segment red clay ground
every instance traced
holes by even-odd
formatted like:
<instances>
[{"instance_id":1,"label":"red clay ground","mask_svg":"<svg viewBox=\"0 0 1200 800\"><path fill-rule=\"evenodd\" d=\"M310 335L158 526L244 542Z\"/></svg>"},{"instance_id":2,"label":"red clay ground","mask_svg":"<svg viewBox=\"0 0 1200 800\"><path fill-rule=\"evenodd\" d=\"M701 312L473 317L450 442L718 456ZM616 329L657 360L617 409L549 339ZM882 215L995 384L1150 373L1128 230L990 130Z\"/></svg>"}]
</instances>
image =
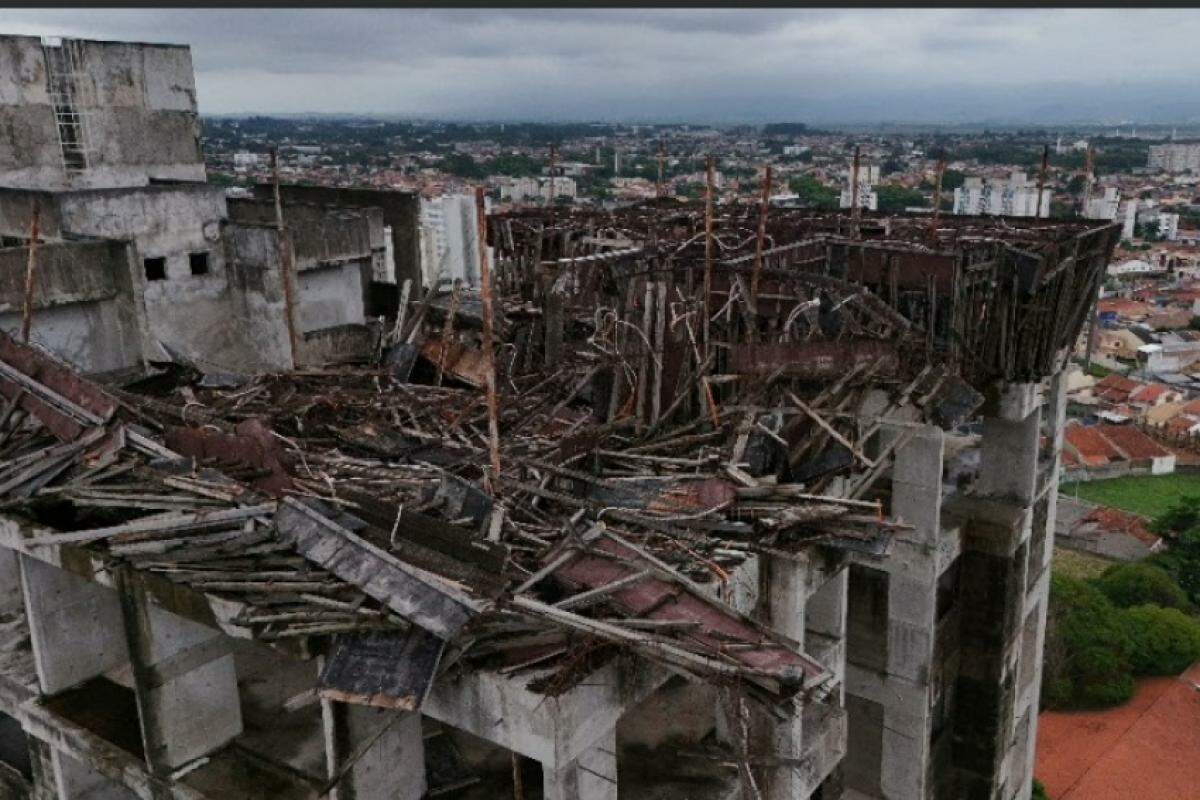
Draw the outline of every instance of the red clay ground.
<instances>
[{"instance_id":1,"label":"red clay ground","mask_svg":"<svg viewBox=\"0 0 1200 800\"><path fill-rule=\"evenodd\" d=\"M1039 719L1035 775L1042 782L1051 800L1181 800L1200 797L1200 692L1192 683L1200 683L1200 662L1177 678L1156 678L1140 680L1134 698L1122 707L1096 712L1043 712Z\"/></svg>"}]
</instances>

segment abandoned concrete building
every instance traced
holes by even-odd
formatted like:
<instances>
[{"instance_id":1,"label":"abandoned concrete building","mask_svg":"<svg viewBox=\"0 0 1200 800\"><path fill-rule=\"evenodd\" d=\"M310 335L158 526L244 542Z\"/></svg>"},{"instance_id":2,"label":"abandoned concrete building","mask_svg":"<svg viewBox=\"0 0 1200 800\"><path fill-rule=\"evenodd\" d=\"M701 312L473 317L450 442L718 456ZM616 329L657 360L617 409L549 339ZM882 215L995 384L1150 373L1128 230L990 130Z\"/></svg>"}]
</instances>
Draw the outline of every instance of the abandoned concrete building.
<instances>
[{"instance_id":1,"label":"abandoned concrete building","mask_svg":"<svg viewBox=\"0 0 1200 800\"><path fill-rule=\"evenodd\" d=\"M1079 221L837 214L661 200L606 214L562 209L485 216L480 199L479 289L421 285L414 199L401 193L267 185L239 202L204 183L187 48L0 37L0 274L6 305L0 328L0 795L52 798L414 800L425 797L579 800L1018 799L1030 797L1069 351L1090 314L1120 227Z\"/></svg>"},{"instance_id":2,"label":"abandoned concrete building","mask_svg":"<svg viewBox=\"0 0 1200 800\"><path fill-rule=\"evenodd\" d=\"M415 233L418 198L405 193L309 190L282 186L278 211L269 185L253 200L227 200L223 188L206 183L190 54L187 47L4 36L0 38L0 257L5 276L21 275L28 242L35 237L40 254L32 338L86 372L113 372L178 355L230 372L280 369L329 361L366 345L370 320L391 295L378 287L416 269ZM6 284L0 328L12 331L18 324L23 281ZM385 234L399 240L394 264L388 264Z\"/></svg>"}]
</instances>

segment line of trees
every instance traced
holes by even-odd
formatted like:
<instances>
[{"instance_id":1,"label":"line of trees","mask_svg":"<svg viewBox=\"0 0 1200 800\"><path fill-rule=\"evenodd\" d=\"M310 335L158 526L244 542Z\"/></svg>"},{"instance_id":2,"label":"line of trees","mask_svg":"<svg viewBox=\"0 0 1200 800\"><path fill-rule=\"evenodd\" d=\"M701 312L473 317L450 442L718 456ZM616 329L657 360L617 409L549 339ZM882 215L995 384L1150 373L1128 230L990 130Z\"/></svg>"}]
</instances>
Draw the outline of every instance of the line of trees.
<instances>
[{"instance_id":1,"label":"line of trees","mask_svg":"<svg viewBox=\"0 0 1200 800\"><path fill-rule=\"evenodd\" d=\"M1178 675L1200 658L1200 622L1195 613L1200 603L1200 496L1182 500L1152 524L1155 531L1172 543L1169 549L1140 562L1116 564L1091 581L1055 572L1051 578L1041 702L1043 708L1059 710L1109 707L1126 702L1133 694L1135 676Z\"/></svg>"}]
</instances>

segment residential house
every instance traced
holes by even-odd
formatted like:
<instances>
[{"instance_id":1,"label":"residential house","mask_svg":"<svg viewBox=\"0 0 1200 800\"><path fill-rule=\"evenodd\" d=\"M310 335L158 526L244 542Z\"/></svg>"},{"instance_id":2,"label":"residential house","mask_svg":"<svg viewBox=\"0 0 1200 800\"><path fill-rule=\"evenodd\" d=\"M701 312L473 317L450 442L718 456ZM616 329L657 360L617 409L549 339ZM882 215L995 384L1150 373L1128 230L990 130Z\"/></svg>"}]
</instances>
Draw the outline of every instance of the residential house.
<instances>
[{"instance_id":1,"label":"residential house","mask_svg":"<svg viewBox=\"0 0 1200 800\"><path fill-rule=\"evenodd\" d=\"M1119 328L1114 330L1099 330L1098 335L1098 348L1102 354L1119 359L1136 360L1139 349L1147 344L1146 338L1140 335L1130 328Z\"/></svg>"},{"instance_id":2,"label":"residential house","mask_svg":"<svg viewBox=\"0 0 1200 800\"><path fill-rule=\"evenodd\" d=\"M1164 545L1162 539L1150 530L1144 517L1109 507L1098 506L1071 525L1067 530L1056 531L1056 543L1069 549L1078 550L1118 561L1137 561L1163 549Z\"/></svg>"}]
</instances>

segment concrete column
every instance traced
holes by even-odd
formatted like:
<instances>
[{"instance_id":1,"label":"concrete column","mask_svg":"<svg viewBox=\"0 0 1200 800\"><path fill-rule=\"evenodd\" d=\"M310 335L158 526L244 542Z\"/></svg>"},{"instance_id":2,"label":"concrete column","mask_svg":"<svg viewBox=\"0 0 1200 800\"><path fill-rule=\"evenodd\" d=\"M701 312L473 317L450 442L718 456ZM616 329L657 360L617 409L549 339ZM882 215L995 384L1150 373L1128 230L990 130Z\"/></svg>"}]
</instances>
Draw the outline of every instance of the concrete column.
<instances>
[{"instance_id":1,"label":"concrete column","mask_svg":"<svg viewBox=\"0 0 1200 800\"><path fill-rule=\"evenodd\" d=\"M115 592L79 576L25 555L19 555L21 581L40 691L44 695L53 695L104 674L128 661L120 604Z\"/></svg>"},{"instance_id":2,"label":"concrete column","mask_svg":"<svg viewBox=\"0 0 1200 800\"><path fill-rule=\"evenodd\" d=\"M241 733L243 728L234 659L223 633L179 616L154 605L128 569L118 573L118 583L146 755L151 771L160 775L219 749Z\"/></svg>"},{"instance_id":3,"label":"concrete column","mask_svg":"<svg viewBox=\"0 0 1200 800\"><path fill-rule=\"evenodd\" d=\"M415 712L406 712L335 702L321 701L330 778L340 776L336 789L329 796L335 800L349 798L356 800L421 800L427 788L421 715Z\"/></svg>"},{"instance_id":4,"label":"concrete column","mask_svg":"<svg viewBox=\"0 0 1200 800\"><path fill-rule=\"evenodd\" d=\"M806 559L801 553L795 559L773 556L763 556L762 565L767 572L765 586L768 620L771 627L780 634L797 642L803 650L805 644L808 564ZM789 717L783 720L765 719L766 735L756 738L766 744L768 752L761 754L770 759L800 759L803 753L803 715L800 706L787 706ZM761 774L765 800L789 800L802 796L802 776L797 769L781 766L754 771ZM751 752L755 749L752 741Z\"/></svg>"},{"instance_id":5,"label":"concrete column","mask_svg":"<svg viewBox=\"0 0 1200 800\"><path fill-rule=\"evenodd\" d=\"M1009 498L1027 506L1036 494L1037 482L1037 457L1040 429L1040 386L1036 384L1014 384L1005 388L993 412L984 418L981 445L979 478L976 483L976 493L994 498Z\"/></svg>"},{"instance_id":6,"label":"concrete column","mask_svg":"<svg viewBox=\"0 0 1200 800\"><path fill-rule=\"evenodd\" d=\"M962 600L961 665L956 686L955 746L952 757L958 778L957 796L973 800L1027 798L1031 777L1045 615L1046 563L1051 546L1057 475L1053 459L1048 474L1039 478L1040 438L1045 433L1054 460L1060 448L1065 395L1061 376L1051 381L1046 412L1047 428L1043 429L1043 399L1038 384L1016 384L1005 387L984 420L980 468L963 540L961 596Z\"/></svg>"},{"instance_id":7,"label":"concrete column","mask_svg":"<svg viewBox=\"0 0 1200 800\"><path fill-rule=\"evenodd\" d=\"M33 797L57 800L136 800L137 796L133 791L111 780L93 769L88 765L54 748L49 748L49 770L40 776Z\"/></svg>"},{"instance_id":8,"label":"concrete column","mask_svg":"<svg viewBox=\"0 0 1200 800\"><path fill-rule=\"evenodd\" d=\"M544 800L618 800L618 783L615 728L560 770L543 769Z\"/></svg>"},{"instance_id":9,"label":"concrete column","mask_svg":"<svg viewBox=\"0 0 1200 800\"><path fill-rule=\"evenodd\" d=\"M921 799L931 796L929 769L932 719L932 677L935 656L944 445L943 431L933 426L922 426L896 451L892 471L891 515L913 527L896 535L890 556L881 561L862 560L855 580L875 589L859 597L851 587L848 602L857 628L848 640L846 690L850 729L850 744L844 773L845 785L860 797ZM893 439L902 429L885 427L880 433Z\"/></svg>"}]
</instances>

